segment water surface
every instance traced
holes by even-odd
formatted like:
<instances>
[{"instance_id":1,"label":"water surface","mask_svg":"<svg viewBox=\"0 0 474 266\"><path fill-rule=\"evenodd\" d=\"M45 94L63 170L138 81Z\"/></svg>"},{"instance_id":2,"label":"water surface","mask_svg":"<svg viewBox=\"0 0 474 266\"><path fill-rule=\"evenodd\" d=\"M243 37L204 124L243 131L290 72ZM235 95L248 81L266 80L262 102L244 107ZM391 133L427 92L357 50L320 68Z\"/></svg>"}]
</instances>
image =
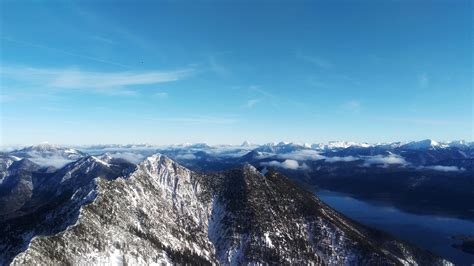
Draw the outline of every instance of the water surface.
<instances>
[{"instance_id":1,"label":"water surface","mask_svg":"<svg viewBox=\"0 0 474 266\"><path fill-rule=\"evenodd\" d=\"M356 199L345 194L328 191L317 191L316 194L319 198L338 211L354 220L371 227L387 232L398 238L412 243L420 247L431 251L449 260L458 265L469 265L474 264L474 255L462 251L451 246L460 242L451 238L457 235L474 235L474 221L440 216L426 215L422 215L405 212L383 203Z\"/></svg>"}]
</instances>

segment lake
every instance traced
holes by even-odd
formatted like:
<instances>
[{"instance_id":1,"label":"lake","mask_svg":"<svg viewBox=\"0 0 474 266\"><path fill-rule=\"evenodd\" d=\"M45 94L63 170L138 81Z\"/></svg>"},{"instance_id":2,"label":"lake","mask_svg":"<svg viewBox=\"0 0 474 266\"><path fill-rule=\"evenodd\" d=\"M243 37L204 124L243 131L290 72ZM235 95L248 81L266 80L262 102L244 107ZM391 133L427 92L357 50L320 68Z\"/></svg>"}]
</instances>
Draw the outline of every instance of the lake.
<instances>
[{"instance_id":1,"label":"lake","mask_svg":"<svg viewBox=\"0 0 474 266\"><path fill-rule=\"evenodd\" d=\"M356 199L345 194L323 190L315 193L323 201L338 211L354 220L366 225L386 232L398 238L412 243L420 247L431 251L449 260L458 265L469 265L474 264L474 256L452 247L452 244L459 243L451 237L458 235L474 235L474 221L447 217L428 215L422 215L405 212L384 203Z\"/></svg>"}]
</instances>

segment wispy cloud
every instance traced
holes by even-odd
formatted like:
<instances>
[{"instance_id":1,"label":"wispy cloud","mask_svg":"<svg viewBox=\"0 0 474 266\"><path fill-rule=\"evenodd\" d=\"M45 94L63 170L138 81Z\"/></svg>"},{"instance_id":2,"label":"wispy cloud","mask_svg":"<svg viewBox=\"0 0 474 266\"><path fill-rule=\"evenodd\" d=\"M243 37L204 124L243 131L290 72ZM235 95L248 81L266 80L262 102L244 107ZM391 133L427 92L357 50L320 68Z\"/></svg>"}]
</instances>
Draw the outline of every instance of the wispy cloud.
<instances>
[{"instance_id":1,"label":"wispy cloud","mask_svg":"<svg viewBox=\"0 0 474 266\"><path fill-rule=\"evenodd\" d=\"M298 161L307 160L321 160L327 158L318 152L313 150L297 150L299 151L294 151L289 153L283 154L278 155L277 157L283 159L289 159Z\"/></svg>"},{"instance_id":2,"label":"wispy cloud","mask_svg":"<svg viewBox=\"0 0 474 266\"><path fill-rule=\"evenodd\" d=\"M448 172L461 172L466 170L464 168L460 168L456 166L447 166L437 165L433 165L431 166L419 167L419 169L425 169L437 171Z\"/></svg>"},{"instance_id":3,"label":"wispy cloud","mask_svg":"<svg viewBox=\"0 0 474 266\"><path fill-rule=\"evenodd\" d=\"M253 91L257 92L263 96L268 97L266 98L276 99L277 97L273 94L263 89L258 86L254 85L252 85L248 88L252 91Z\"/></svg>"},{"instance_id":4,"label":"wispy cloud","mask_svg":"<svg viewBox=\"0 0 474 266\"><path fill-rule=\"evenodd\" d=\"M361 108L361 103L359 101L355 100L351 100L346 102L341 105L342 108L352 112L356 112L356 113L360 112Z\"/></svg>"},{"instance_id":5,"label":"wispy cloud","mask_svg":"<svg viewBox=\"0 0 474 266\"><path fill-rule=\"evenodd\" d=\"M319 88L329 88L331 87L328 83L321 81L322 80L313 76L309 76L308 79L308 84L311 86Z\"/></svg>"},{"instance_id":6,"label":"wispy cloud","mask_svg":"<svg viewBox=\"0 0 474 266\"><path fill-rule=\"evenodd\" d=\"M95 89L139 85L154 84L179 80L189 72L187 71L168 71L130 72L105 73L95 72L87 72L72 70L71 71L47 72L44 74L51 74L54 76L49 85L53 87L76 89L88 89L86 88Z\"/></svg>"},{"instance_id":7,"label":"wispy cloud","mask_svg":"<svg viewBox=\"0 0 474 266\"><path fill-rule=\"evenodd\" d=\"M43 106L45 107L41 107L40 109L45 111L52 112L63 112L68 111L67 109L58 107L48 106Z\"/></svg>"},{"instance_id":8,"label":"wispy cloud","mask_svg":"<svg viewBox=\"0 0 474 266\"><path fill-rule=\"evenodd\" d=\"M168 97L168 93L164 92L158 92L153 95L155 98L164 99Z\"/></svg>"},{"instance_id":9,"label":"wispy cloud","mask_svg":"<svg viewBox=\"0 0 474 266\"><path fill-rule=\"evenodd\" d=\"M282 162L276 161L276 160L268 162L262 162L261 165L264 166L277 167L294 170L300 169L304 170L308 170L309 168L305 163L299 164L298 161L289 159L286 160Z\"/></svg>"},{"instance_id":10,"label":"wispy cloud","mask_svg":"<svg viewBox=\"0 0 474 266\"><path fill-rule=\"evenodd\" d=\"M115 44L115 41L111 40L111 39L96 35L92 35L94 36L90 36L91 39L104 43L111 45Z\"/></svg>"},{"instance_id":11,"label":"wispy cloud","mask_svg":"<svg viewBox=\"0 0 474 266\"><path fill-rule=\"evenodd\" d=\"M191 153L187 153L185 154L180 154L176 156L176 159L190 160L194 160L198 158L193 154Z\"/></svg>"},{"instance_id":12,"label":"wispy cloud","mask_svg":"<svg viewBox=\"0 0 474 266\"><path fill-rule=\"evenodd\" d=\"M78 58L84 59L101 63L120 67L129 69L132 68L131 66L101 58L84 54L68 51L49 46L41 44L28 42L27 41L19 40L7 37L0 37L2 40L27 46L40 49L52 51L53 52L62 54Z\"/></svg>"},{"instance_id":13,"label":"wispy cloud","mask_svg":"<svg viewBox=\"0 0 474 266\"><path fill-rule=\"evenodd\" d=\"M0 74L3 78L15 80L26 84L44 88L61 89L75 89L82 90L105 91L131 86L155 84L180 80L190 75L194 70L188 69L168 71L160 71L156 70L150 71L133 71L111 72L100 72L86 71L78 69L58 69L40 68L0 66ZM125 90L125 93L130 94L131 90Z\"/></svg>"},{"instance_id":14,"label":"wispy cloud","mask_svg":"<svg viewBox=\"0 0 474 266\"><path fill-rule=\"evenodd\" d=\"M302 60L312 64L318 67L326 69L329 69L334 67L334 64L330 61L324 58L316 56L307 55L300 52L296 52L296 57Z\"/></svg>"},{"instance_id":15,"label":"wispy cloud","mask_svg":"<svg viewBox=\"0 0 474 266\"><path fill-rule=\"evenodd\" d=\"M229 76L231 72L230 71L227 67L220 63L214 56L210 56L209 59L209 65L211 70L217 74L224 77Z\"/></svg>"},{"instance_id":16,"label":"wispy cloud","mask_svg":"<svg viewBox=\"0 0 474 266\"><path fill-rule=\"evenodd\" d=\"M369 167L372 165L382 165L385 167L389 165L406 165L407 163L404 158L401 157L397 155L381 156L383 155L375 155L377 156L373 156L365 158L365 162L362 166Z\"/></svg>"},{"instance_id":17,"label":"wispy cloud","mask_svg":"<svg viewBox=\"0 0 474 266\"><path fill-rule=\"evenodd\" d=\"M249 108L250 109L257 105L260 101L261 103L261 99L251 99L247 101L244 105L245 108Z\"/></svg>"},{"instance_id":18,"label":"wispy cloud","mask_svg":"<svg viewBox=\"0 0 474 266\"><path fill-rule=\"evenodd\" d=\"M359 160L359 158L352 156L335 156L331 157L327 157L326 156L325 161L330 163L341 162L349 162Z\"/></svg>"},{"instance_id":19,"label":"wispy cloud","mask_svg":"<svg viewBox=\"0 0 474 266\"><path fill-rule=\"evenodd\" d=\"M121 152L113 152L108 154L114 158L118 158L123 159L129 162L137 164L138 163L142 161L146 158L148 154L146 153L144 154L139 151L125 151Z\"/></svg>"},{"instance_id":20,"label":"wispy cloud","mask_svg":"<svg viewBox=\"0 0 474 266\"><path fill-rule=\"evenodd\" d=\"M18 88L14 87L2 87L1 89L6 93L0 94L0 102L11 102L27 100L34 100L43 99L54 100L58 101L62 100L62 97L48 92L22 92L18 91ZM28 88L28 90L33 90L29 88Z\"/></svg>"},{"instance_id":21,"label":"wispy cloud","mask_svg":"<svg viewBox=\"0 0 474 266\"><path fill-rule=\"evenodd\" d=\"M256 98L254 98L254 100L251 100L247 103L251 105L247 107L252 107L256 104L260 102L264 102L269 103L273 106L275 107L279 105L280 101L279 97L278 97L274 94L264 89L263 90L260 86L254 85L252 85L248 87L249 91L254 93ZM259 100L257 102L256 99L257 99Z\"/></svg>"}]
</instances>

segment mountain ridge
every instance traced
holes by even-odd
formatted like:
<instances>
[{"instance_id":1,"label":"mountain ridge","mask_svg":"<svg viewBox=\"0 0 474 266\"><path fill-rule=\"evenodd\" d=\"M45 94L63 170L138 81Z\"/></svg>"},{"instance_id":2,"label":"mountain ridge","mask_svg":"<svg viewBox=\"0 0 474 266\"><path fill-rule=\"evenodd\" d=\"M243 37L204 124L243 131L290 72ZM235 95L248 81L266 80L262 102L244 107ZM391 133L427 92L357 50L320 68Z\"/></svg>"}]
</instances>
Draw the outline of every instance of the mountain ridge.
<instances>
[{"instance_id":1,"label":"mountain ridge","mask_svg":"<svg viewBox=\"0 0 474 266\"><path fill-rule=\"evenodd\" d=\"M153 155L144 160L129 175L107 180L102 178L97 179L96 197L92 202L81 207L77 221L65 230L51 236L41 236L33 238L26 251L18 255L13 261L13 265L32 262L45 263L71 263L78 262L97 263L111 260L132 263L171 262L175 263L194 262L227 264L259 262L277 263L308 262L319 263L366 262L407 263L412 260L442 264L446 262L430 254L384 236L377 240L376 234L342 217L325 205L309 192L305 192L285 177L271 170L263 177L254 166L246 164L240 168L213 174L204 174L192 172L163 155ZM380 243L385 243L384 251L378 247Z\"/></svg>"}]
</instances>

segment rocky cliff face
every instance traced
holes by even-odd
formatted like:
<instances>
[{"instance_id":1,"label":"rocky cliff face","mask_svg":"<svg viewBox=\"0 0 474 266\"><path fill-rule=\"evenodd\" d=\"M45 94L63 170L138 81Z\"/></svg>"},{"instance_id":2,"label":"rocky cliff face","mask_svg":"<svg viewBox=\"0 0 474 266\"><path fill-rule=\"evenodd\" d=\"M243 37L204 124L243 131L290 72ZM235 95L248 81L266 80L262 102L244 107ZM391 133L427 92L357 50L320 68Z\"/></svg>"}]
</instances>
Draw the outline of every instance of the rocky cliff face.
<instances>
[{"instance_id":1,"label":"rocky cliff face","mask_svg":"<svg viewBox=\"0 0 474 266\"><path fill-rule=\"evenodd\" d=\"M0 187L2 194L0 198L0 265L8 264L18 253L26 249L32 238L39 235L50 236L62 231L76 222L81 206L95 200L97 183L101 180L111 180L121 175L126 174L134 168L132 164L112 161L107 162L97 157L89 156L67 165L53 174L41 172L37 165L26 159L17 162L9 166L7 180ZM19 191L18 187L28 188ZM9 183L18 185L13 186Z\"/></svg>"},{"instance_id":2,"label":"rocky cliff face","mask_svg":"<svg viewBox=\"0 0 474 266\"><path fill-rule=\"evenodd\" d=\"M235 170L214 174L201 174L193 172L160 155L154 155L139 164L134 171L117 178L96 178L88 200L79 209L77 219L65 229L51 234L35 234L25 251L13 258L13 264L94 264L109 263L132 264L171 263L221 264L261 263L282 264L296 263L331 264L418 264L441 265L447 262L431 254L395 240L390 237L359 225L343 217L320 201L312 194L300 188L283 176L271 170L264 176L249 164Z\"/></svg>"},{"instance_id":3,"label":"rocky cliff face","mask_svg":"<svg viewBox=\"0 0 474 266\"><path fill-rule=\"evenodd\" d=\"M97 198L90 204L82 207L77 223L65 231L53 236L35 237L26 251L14 259L13 264L33 263L60 264L69 263L78 264L82 263L91 264L118 262L130 264L144 264L189 261L215 262L213 245L207 238L208 221L211 210L210 201L200 199L203 192L198 176L165 157L153 155L140 164L135 171L126 178L121 178L111 181L100 179L97 183Z\"/></svg>"}]
</instances>

